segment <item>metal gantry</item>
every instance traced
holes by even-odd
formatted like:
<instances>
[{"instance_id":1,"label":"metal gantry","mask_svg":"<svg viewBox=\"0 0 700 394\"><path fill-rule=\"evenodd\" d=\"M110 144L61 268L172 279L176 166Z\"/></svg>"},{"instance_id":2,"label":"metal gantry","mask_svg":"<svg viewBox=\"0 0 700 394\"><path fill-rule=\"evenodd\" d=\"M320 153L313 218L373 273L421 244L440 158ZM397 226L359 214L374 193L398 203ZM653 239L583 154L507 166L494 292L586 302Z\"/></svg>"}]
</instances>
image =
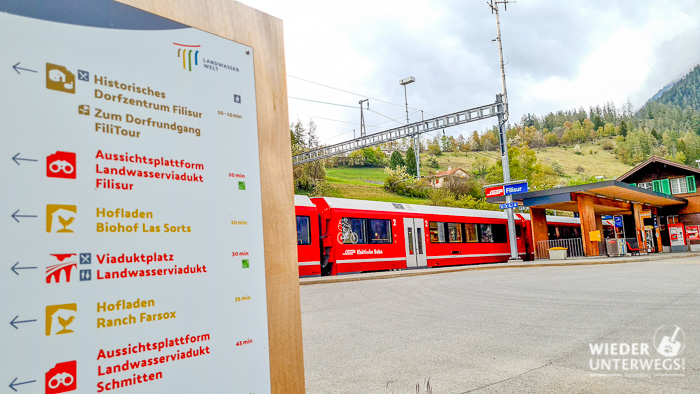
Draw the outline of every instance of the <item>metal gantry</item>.
<instances>
[{"instance_id":1,"label":"metal gantry","mask_svg":"<svg viewBox=\"0 0 700 394\"><path fill-rule=\"evenodd\" d=\"M293 156L293 165L297 165L347 153L356 150L389 142L445 128L464 124L502 115L504 110L503 103L498 100L493 103L425 120L394 128L333 145L323 147L298 154Z\"/></svg>"}]
</instances>

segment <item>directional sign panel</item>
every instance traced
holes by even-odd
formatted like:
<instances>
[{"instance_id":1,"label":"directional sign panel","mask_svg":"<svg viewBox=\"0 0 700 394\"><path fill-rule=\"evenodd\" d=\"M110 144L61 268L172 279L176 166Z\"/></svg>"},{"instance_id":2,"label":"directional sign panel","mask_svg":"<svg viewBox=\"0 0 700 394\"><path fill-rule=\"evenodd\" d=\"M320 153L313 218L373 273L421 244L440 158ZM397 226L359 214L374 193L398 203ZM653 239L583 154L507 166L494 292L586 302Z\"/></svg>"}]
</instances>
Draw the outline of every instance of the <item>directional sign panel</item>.
<instances>
[{"instance_id":1,"label":"directional sign panel","mask_svg":"<svg viewBox=\"0 0 700 394\"><path fill-rule=\"evenodd\" d=\"M518 202L513 202L509 203L505 203L499 204L499 208L502 209L516 208L518 206Z\"/></svg>"},{"instance_id":2,"label":"directional sign panel","mask_svg":"<svg viewBox=\"0 0 700 394\"><path fill-rule=\"evenodd\" d=\"M119 389L118 393L263 393L271 391L259 159L253 49L109 0L30 2L0 0L0 37L3 60L0 71L0 180L0 248L2 255L0 278L0 382L3 392L52 393L100 393ZM50 12L57 2L67 8Z\"/></svg>"}]
</instances>

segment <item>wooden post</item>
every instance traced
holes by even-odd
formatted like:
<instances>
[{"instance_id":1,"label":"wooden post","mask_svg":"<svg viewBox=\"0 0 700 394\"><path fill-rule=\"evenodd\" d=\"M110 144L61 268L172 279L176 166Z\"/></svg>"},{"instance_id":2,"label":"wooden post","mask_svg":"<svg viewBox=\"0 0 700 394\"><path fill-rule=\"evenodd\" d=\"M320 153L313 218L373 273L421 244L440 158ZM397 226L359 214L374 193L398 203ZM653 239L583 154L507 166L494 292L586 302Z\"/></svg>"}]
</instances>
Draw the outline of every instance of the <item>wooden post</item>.
<instances>
[{"instance_id":1,"label":"wooden post","mask_svg":"<svg viewBox=\"0 0 700 394\"><path fill-rule=\"evenodd\" d=\"M532 229L532 235L533 243L535 248L536 258L548 258L548 252L545 250L542 256L537 256L538 248L537 250L538 241L543 241L548 240L548 229L546 217L546 210L543 208L530 208L531 221Z\"/></svg>"},{"instance_id":2,"label":"wooden post","mask_svg":"<svg viewBox=\"0 0 700 394\"><path fill-rule=\"evenodd\" d=\"M662 253L663 249L660 231L658 227L655 227L654 229L656 240L656 250L658 253ZM650 208L652 213L656 218L657 225L659 221L658 216L658 210L656 207L652 207Z\"/></svg>"},{"instance_id":3,"label":"wooden post","mask_svg":"<svg viewBox=\"0 0 700 394\"><path fill-rule=\"evenodd\" d=\"M271 388L273 393L305 393L305 385L299 287L296 251L291 150L289 128L283 32L282 21L238 2L229 0L168 0L118 0L123 3L251 47L254 51L255 84L261 181L266 275Z\"/></svg>"},{"instance_id":4,"label":"wooden post","mask_svg":"<svg viewBox=\"0 0 700 394\"><path fill-rule=\"evenodd\" d=\"M638 241L638 245L640 250L646 252L646 241L644 235L644 229L643 220L641 217L642 205L638 203L633 203L633 214L635 222L636 237Z\"/></svg>"},{"instance_id":5,"label":"wooden post","mask_svg":"<svg viewBox=\"0 0 700 394\"><path fill-rule=\"evenodd\" d=\"M597 241L591 241L590 238L589 231L596 231L596 221L593 201L593 197L583 194L575 194L578 205L584 250L586 256L599 256L599 246Z\"/></svg>"}]
</instances>

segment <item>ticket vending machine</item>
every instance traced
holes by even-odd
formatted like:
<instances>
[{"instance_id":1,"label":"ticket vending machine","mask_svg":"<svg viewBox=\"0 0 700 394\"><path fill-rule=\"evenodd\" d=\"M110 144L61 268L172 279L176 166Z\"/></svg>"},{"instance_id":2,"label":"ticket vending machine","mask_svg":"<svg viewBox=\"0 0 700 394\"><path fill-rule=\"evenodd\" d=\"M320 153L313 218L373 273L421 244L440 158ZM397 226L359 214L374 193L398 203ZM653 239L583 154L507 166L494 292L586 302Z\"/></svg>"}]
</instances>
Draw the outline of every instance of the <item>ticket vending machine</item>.
<instances>
[{"instance_id":1,"label":"ticket vending machine","mask_svg":"<svg viewBox=\"0 0 700 394\"><path fill-rule=\"evenodd\" d=\"M682 223L677 223L675 224L668 224L668 228L670 241L671 245L671 252L687 252L686 240L685 239L684 228Z\"/></svg>"},{"instance_id":2,"label":"ticket vending machine","mask_svg":"<svg viewBox=\"0 0 700 394\"><path fill-rule=\"evenodd\" d=\"M644 235L646 241L647 253L655 253L656 251L656 232L654 227L652 226L645 226Z\"/></svg>"}]
</instances>

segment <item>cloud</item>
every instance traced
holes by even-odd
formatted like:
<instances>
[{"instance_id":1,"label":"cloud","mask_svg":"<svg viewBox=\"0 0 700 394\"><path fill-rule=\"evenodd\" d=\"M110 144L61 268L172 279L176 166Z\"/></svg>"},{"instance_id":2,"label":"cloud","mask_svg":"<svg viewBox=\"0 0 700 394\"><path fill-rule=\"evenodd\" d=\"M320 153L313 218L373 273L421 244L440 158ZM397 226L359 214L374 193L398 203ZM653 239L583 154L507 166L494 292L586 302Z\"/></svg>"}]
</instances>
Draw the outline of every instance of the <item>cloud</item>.
<instances>
[{"instance_id":1,"label":"cloud","mask_svg":"<svg viewBox=\"0 0 700 394\"><path fill-rule=\"evenodd\" d=\"M495 18L483 1L444 0L440 1L375 1L359 0L348 2L313 0L282 2L271 0L243 1L284 20L287 69L289 74L367 96L354 95L289 78L288 91L291 96L352 106L356 109L290 99L290 119L315 119L323 142L339 142L352 136L352 128L359 130L359 98L368 97L389 101L397 106L370 99L371 110L399 120L392 122L374 112L366 113L367 124L380 124L369 131L396 126L404 122L404 92L398 80L413 75L417 81L407 87L409 107L425 110L425 117L446 114L492 102L502 89L497 44L491 40L496 36ZM665 84L680 77L700 61L700 9L693 0L682 0L671 2L598 0L555 2L540 0L523 0L509 6L500 16L512 123L527 113L542 115L555 110L592 106L613 100L619 107L629 98L637 108ZM495 125L495 119L463 126L447 133L458 134ZM421 115L412 110L411 120L418 120Z\"/></svg>"}]
</instances>

